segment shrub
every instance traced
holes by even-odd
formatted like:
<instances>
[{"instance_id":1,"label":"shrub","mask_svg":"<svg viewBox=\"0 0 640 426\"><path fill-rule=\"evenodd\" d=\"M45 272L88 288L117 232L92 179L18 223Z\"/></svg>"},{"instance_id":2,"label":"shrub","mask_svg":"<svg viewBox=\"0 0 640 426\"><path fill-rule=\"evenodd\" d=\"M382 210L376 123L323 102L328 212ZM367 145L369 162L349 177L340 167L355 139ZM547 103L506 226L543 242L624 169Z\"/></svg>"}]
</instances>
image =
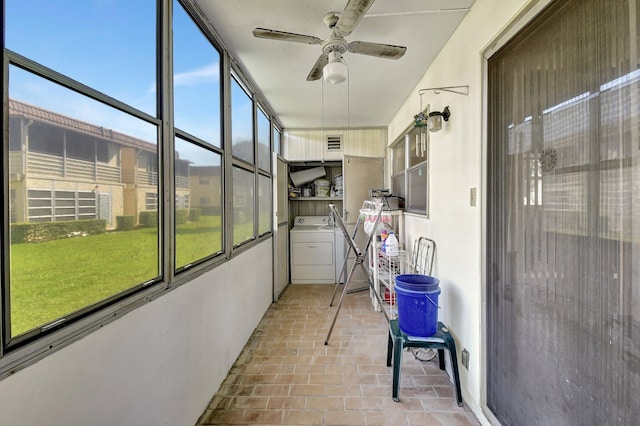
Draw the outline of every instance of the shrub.
<instances>
[{"instance_id":1,"label":"shrub","mask_svg":"<svg viewBox=\"0 0 640 426\"><path fill-rule=\"evenodd\" d=\"M87 233L92 235L103 234L106 232L107 221L104 219L95 219L91 220L76 221L75 224L81 224Z\"/></svg>"},{"instance_id":2,"label":"shrub","mask_svg":"<svg viewBox=\"0 0 640 426\"><path fill-rule=\"evenodd\" d=\"M135 225L135 217L133 216L116 216L116 221L117 225L116 229L119 231L126 231L133 230Z\"/></svg>"},{"instance_id":3,"label":"shrub","mask_svg":"<svg viewBox=\"0 0 640 426\"><path fill-rule=\"evenodd\" d=\"M221 214L221 210L220 206L203 206L198 209L200 209L200 213L201 215L212 216L216 216Z\"/></svg>"},{"instance_id":4,"label":"shrub","mask_svg":"<svg viewBox=\"0 0 640 426\"><path fill-rule=\"evenodd\" d=\"M102 234L106 232L106 220L102 219L91 219L89 220L52 222L29 223L16 223L11 225L11 244L30 242L41 242L54 240L63 238Z\"/></svg>"},{"instance_id":5,"label":"shrub","mask_svg":"<svg viewBox=\"0 0 640 426\"><path fill-rule=\"evenodd\" d=\"M176 225L185 224L187 221L189 210L190 209L176 209L176 217L175 219Z\"/></svg>"},{"instance_id":6,"label":"shrub","mask_svg":"<svg viewBox=\"0 0 640 426\"><path fill-rule=\"evenodd\" d=\"M200 209L198 208L193 208L189 209L189 215L188 220L192 222L196 222L199 221L200 217Z\"/></svg>"},{"instance_id":7,"label":"shrub","mask_svg":"<svg viewBox=\"0 0 640 426\"><path fill-rule=\"evenodd\" d=\"M146 228L152 228L157 227L158 223L158 212L154 210L150 211L144 211L140 212L139 217L139 222L141 227Z\"/></svg>"},{"instance_id":8,"label":"shrub","mask_svg":"<svg viewBox=\"0 0 640 426\"><path fill-rule=\"evenodd\" d=\"M27 242L27 236L29 232L29 228L31 225L27 223L16 223L11 225L10 232L11 244L15 244Z\"/></svg>"}]
</instances>

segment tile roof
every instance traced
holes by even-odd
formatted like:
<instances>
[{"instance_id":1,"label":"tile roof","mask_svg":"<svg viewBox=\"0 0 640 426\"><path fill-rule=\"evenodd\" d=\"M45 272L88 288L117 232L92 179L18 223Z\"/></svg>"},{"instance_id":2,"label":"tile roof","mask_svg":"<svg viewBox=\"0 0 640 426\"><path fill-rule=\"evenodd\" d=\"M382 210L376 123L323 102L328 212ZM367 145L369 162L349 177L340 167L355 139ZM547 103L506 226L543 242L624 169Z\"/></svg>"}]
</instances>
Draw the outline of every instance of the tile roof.
<instances>
[{"instance_id":1,"label":"tile roof","mask_svg":"<svg viewBox=\"0 0 640 426\"><path fill-rule=\"evenodd\" d=\"M119 144L141 149L146 151L157 152L157 145L116 131L82 121L54 112L13 99L9 99L9 112L10 116L22 116L26 118L48 123L59 127L76 131L86 134L109 140Z\"/></svg>"}]
</instances>

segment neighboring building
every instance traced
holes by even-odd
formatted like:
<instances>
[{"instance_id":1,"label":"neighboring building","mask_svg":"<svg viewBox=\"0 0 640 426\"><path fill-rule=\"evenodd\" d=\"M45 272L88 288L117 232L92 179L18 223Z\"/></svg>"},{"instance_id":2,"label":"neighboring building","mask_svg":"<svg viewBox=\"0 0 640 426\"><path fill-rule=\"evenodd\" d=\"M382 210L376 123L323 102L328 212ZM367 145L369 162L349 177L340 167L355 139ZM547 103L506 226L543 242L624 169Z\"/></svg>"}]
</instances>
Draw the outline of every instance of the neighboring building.
<instances>
[{"instance_id":1,"label":"neighboring building","mask_svg":"<svg viewBox=\"0 0 640 426\"><path fill-rule=\"evenodd\" d=\"M221 166L190 166L189 171L190 207L196 208L200 208L203 213L210 214L219 214L221 211L221 201L222 197L220 192L222 187L221 182ZM177 208L179 206L177 199Z\"/></svg>"},{"instance_id":2,"label":"neighboring building","mask_svg":"<svg viewBox=\"0 0 640 426\"><path fill-rule=\"evenodd\" d=\"M10 176L11 222L45 222L90 219L106 219L108 229L116 226L115 216L127 215L135 217L137 222L141 211L158 209L158 170L157 145L108 129L78 120L15 100L9 99ZM189 199L189 162L176 158L176 169L180 172L176 181L176 197Z\"/></svg>"}]
</instances>

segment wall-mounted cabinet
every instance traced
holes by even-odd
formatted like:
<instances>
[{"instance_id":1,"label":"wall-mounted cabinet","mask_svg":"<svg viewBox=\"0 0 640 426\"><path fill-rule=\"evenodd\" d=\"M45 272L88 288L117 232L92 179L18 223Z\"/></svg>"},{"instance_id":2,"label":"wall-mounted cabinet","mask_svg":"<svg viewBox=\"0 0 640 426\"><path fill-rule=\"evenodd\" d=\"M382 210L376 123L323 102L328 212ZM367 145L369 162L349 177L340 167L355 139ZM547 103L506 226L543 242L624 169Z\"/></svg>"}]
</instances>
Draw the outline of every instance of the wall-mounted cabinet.
<instances>
[{"instance_id":1,"label":"wall-mounted cabinet","mask_svg":"<svg viewBox=\"0 0 640 426\"><path fill-rule=\"evenodd\" d=\"M285 130L283 137L283 155L287 161L325 161L342 160L345 155L365 157L385 157L387 144L387 128L370 128L362 129L312 130Z\"/></svg>"}]
</instances>

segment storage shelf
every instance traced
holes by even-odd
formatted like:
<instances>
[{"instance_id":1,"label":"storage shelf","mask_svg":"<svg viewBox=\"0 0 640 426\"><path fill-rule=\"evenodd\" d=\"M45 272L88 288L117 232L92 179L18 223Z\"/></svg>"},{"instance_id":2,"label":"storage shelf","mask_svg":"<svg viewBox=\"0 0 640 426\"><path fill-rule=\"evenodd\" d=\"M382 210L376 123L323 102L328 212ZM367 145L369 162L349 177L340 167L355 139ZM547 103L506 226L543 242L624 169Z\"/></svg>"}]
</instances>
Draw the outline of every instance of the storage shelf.
<instances>
[{"instance_id":1,"label":"storage shelf","mask_svg":"<svg viewBox=\"0 0 640 426\"><path fill-rule=\"evenodd\" d=\"M395 291L395 278L401 274L408 273L410 269L409 254L405 250L399 249L397 255L388 255L381 250L382 243L377 241L370 245L370 258L369 270L370 278L373 283L373 287L378 293L381 299L386 302L381 307L375 295L371 294L371 298L372 304L375 310L385 309L390 319L396 318L397 314L397 308L395 305L396 298ZM389 296L388 300L385 300L385 294L388 290Z\"/></svg>"}]
</instances>

